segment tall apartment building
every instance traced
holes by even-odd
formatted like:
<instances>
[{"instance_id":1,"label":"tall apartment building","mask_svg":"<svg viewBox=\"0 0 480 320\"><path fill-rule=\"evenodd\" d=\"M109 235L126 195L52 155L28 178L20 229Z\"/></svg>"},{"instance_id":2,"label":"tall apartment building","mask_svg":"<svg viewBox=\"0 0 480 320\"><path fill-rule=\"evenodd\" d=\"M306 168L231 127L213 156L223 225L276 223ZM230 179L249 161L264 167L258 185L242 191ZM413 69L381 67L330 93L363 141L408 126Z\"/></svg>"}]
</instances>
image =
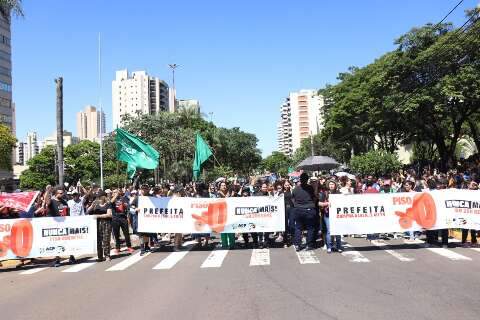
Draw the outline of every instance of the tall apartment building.
<instances>
[{"instance_id":1,"label":"tall apartment building","mask_svg":"<svg viewBox=\"0 0 480 320\"><path fill-rule=\"evenodd\" d=\"M0 14L0 124L5 125L14 131L12 107L12 80L11 71L12 67L11 60L11 38L10 21ZM0 179L12 177L12 172L0 169Z\"/></svg>"},{"instance_id":2,"label":"tall apartment building","mask_svg":"<svg viewBox=\"0 0 480 320\"><path fill-rule=\"evenodd\" d=\"M86 106L84 111L77 112L77 135L80 140L85 140L96 141L98 137L99 139L100 133L106 133L105 124L106 126L105 117L105 113L99 111L93 106L90 105Z\"/></svg>"},{"instance_id":3,"label":"tall apartment building","mask_svg":"<svg viewBox=\"0 0 480 320\"><path fill-rule=\"evenodd\" d=\"M278 125L278 138L279 150L287 155L291 155L301 146L301 141L320 132L323 126L322 111L324 104L323 96L318 95L316 90L301 90L297 92L291 92L286 100L281 107L281 119Z\"/></svg>"},{"instance_id":4,"label":"tall apartment building","mask_svg":"<svg viewBox=\"0 0 480 320\"><path fill-rule=\"evenodd\" d=\"M72 132L65 130L64 129L63 134L63 146L66 147L70 145L78 144L81 140L77 137L73 136ZM56 146L57 144L57 132L55 131L50 137L46 137L41 146L42 148L48 146Z\"/></svg>"},{"instance_id":5,"label":"tall apartment building","mask_svg":"<svg viewBox=\"0 0 480 320\"><path fill-rule=\"evenodd\" d=\"M290 99L288 96L285 101L280 108L281 119L278 124L277 128L278 150L288 156L290 156L293 154L292 137L292 129L291 116Z\"/></svg>"},{"instance_id":6,"label":"tall apartment building","mask_svg":"<svg viewBox=\"0 0 480 320\"><path fill-rule=\"evenodd\" d=\"M154 114L163 111L169 111L169 89L166 82L155 77L151 77L144 71L139 71L133 72L131 76L128 74L128 70L124 69L116 72L116 79L112 81L112 99L113 129L121 126L122 116L126 114L135 117L141 114Z\"/></svg>"},{"instance_id":7,"label":"tall apartment building","mask_svg":"<svg viewBox=\"0 0 480 320\"><path fill-rule=\"evenodd\" d=\"M15 164L24 166L31 159L35 156L40 153L40 147L37 134L36 132L28 132L25 140L17 143L15 147Z\"/></svg>"}]
</instances>

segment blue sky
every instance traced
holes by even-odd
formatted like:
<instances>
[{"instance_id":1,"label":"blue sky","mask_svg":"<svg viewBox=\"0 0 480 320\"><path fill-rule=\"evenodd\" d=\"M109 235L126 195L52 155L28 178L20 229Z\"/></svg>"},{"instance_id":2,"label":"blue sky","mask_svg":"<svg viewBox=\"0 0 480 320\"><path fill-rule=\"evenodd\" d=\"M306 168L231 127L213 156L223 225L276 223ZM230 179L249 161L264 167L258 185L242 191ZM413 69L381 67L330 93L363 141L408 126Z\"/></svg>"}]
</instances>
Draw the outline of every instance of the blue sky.
<instances>
[{"instance_id":1,"label":"blue sky","mask_svg":"<svg viewBox=\"0 0 480 320\"><path fill-rule=\"evenodd\" d=\"M393 40L415 26L420 26L428 22L436 23L456 4L458 0L338 1L304 0L300 1L274 0L215 1L93 0L74 1L50 0L24 0L25 18L15 19L12 26L13 94L17 109L17 137L22 140L28 131L36 130L42 139L55 131L55 77L64 76L64 127L76 134L75 114L89 104L97 105L99 98L97 67L97 43L98 31L102 33L102 99L107 118L107 130L111 129L111 84L116 70L127 68L131 71L143 70L170 83L172 77L167 64L174 63L181 65L176 74L177 97L199 99L204 113L213 112L213 121L219 126L240 128L257 135L260 148L265 156L276 149L276 126L279 116L279 106L290 91L321 87L328 83L335 83L337 74L344 71L350 66L363 66L394 47ZM458 25L464 21L464 10L476 6L478 1L466 0L448 19Z\"/></svg>"}]
</instances>

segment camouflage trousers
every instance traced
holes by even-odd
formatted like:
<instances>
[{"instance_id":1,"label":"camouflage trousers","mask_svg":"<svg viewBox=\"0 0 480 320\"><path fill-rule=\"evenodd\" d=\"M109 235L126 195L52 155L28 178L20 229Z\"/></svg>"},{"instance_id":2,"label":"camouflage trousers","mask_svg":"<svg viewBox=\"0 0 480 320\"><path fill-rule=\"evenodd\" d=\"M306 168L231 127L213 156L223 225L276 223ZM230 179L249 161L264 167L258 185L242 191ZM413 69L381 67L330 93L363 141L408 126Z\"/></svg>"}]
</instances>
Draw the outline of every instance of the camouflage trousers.
<instances>
[{"instance_id":1,"label":"camouflage trousers","mask_svg":"<svg viewBox=\"0 0 480 320\"><path fill-rule=\"evenodd\" d=\"M97 254L99 259L103 259L105 257L109 257L110 255L111 246L110 241L111 241L112 225L110 219L97 219Z\"/></svg>"}]
</instances>

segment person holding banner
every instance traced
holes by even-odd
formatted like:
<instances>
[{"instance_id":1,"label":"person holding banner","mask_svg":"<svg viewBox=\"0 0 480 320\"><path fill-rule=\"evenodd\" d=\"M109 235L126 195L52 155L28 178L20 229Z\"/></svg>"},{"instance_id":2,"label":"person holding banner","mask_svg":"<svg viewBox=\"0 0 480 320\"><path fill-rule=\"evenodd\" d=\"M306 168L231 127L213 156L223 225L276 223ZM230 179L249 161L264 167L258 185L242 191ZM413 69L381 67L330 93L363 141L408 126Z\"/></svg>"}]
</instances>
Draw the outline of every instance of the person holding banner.
<instances>
[{"instance_id":1,"label":"person holding banner","mask_svg":"<svg viewBox=\"0 0 480 320\"><path fill-rule=\"evenodd\" d=\"M271 244L270 236L271 232L258 232L260 233L255 233L255 237L259 238L257 240L260 245L260 249L269 248ZM263 182L260 189L255 195L256 196L269 196L273 195L268 191L269 187L267 183Z\"/></svg>"},{"instance_id":2,"label":"person holding banner","mask_svg":"<svg viewBox=\"0 0 480 320\"><path fill-rule=\"evenodd\" d=\"M332 253L332 243L334 240L336 247L336 251L342 253L343 249L341 241L341 236L339 235L331 236L330 233L329 207L329 198L330 194L335 194L339 193L338 190L337 183L332 180L328 182L328 190L320 193L319 205L323 212L323 219L326 227L326 231L325 240L327 247L327 253Z\"/></svg>"},{"instance_id":3,"label":"person holding banner","mask_svg":"<svg viewBox=\"0 0 480 320\"><path fill-rule=\"evenodd\" d=\"M97 253L99 262L104 260L111 261L110 252L110 245L112 229L112 212L111 205L109 201L107 201L107 196L103 191L99 191L98 194L97 200L91 205L87 211L87 213L93 216L97 221Z\"/></svg>"},{"instance_id":4,"label":"person holding banner","mask_svg":"<svg viewBox=\"0 0 480 320\"><path fill-rule=\"evenodd\" d=\"M58 187L55 191L54 196L48 200L48 216L52 217L67 216L69 215L69 209L68 204L64 197L64 190L62 187ZM52 267L58 267L61 265L59 256L57 256L54 261ZM77 262L72 254L69 258L69 262L72 264Z\"/></svg>"},{"instance_id":5,"label":"person holding banner","mask_svg":"<svg viewBox=\"0 0 480 320\"><path fill-rule=\"evenodd\" d=\"M317 199L315 195L315 192L312 186L308 184L309 176L305 172L300 175L300 184L295 187L292 193L292 199L294 204L295 220L295 234L294 243L296 252L303 250L304 248L302 244L302 235L303 229L307 229L307 243L306 250L314 250L315 242L315 217L317 216L316 209L316 203Z\"/></svg>"},{"instance_id":6,"label":"person holding banner","mask_svg":"<svg viewBox=\"0 0 480 320\"><path fill-rule=\"evenodd\" d=\"M235 245L235 234L233 233L221 233L221 245L223 249L234 249ZM226 198L230 195L229 194L226 182L224 181L223 180L220 184L218 193L217 194L217 198Z\"/></svg>"},{"instance_id":7,"label":"person holding banner","mask_svg":"<svg viewBox=\"0 0 480 320\"><path fill-rule=\"evenodd\" d=\"M477 247L477 230L470 230L471 242L470 244L466 243L469 231L468 229L462 229L462 246L465 247ZM478 190L478 185L475 181L471 181L468 186L469 191L470 190Z\"/></svg>"},{"instance_id":8,"label":"person holding banner","mask_svg":"<svg viewBox=\"0 0 480 320\"><path fill-rule=\"evenodd\" d=\"M113 193L113 195L110 201L113 207L112 210L112 227L115 240L115 248L114 252L118 255L120 252L120 229L122 230L126 243L128 253L133 253L134 249L132 248L131 243L129 232L127 214L129 205L123 194L122 190L116 189Z\"/></svg>"}]
</instances>

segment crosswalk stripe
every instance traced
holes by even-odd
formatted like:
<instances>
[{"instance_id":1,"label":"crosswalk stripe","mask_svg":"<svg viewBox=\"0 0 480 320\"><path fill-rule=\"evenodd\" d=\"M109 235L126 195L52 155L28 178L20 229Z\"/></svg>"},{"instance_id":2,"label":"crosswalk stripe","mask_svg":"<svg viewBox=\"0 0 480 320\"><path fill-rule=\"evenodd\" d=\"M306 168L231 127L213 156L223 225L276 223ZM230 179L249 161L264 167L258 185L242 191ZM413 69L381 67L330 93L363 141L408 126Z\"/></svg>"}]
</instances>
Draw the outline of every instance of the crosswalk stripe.
<instances>
[{"instance_id":1,"label":"crosswalk stripe","mask_svg":"<svg viewBox=\"0 0 480 320\"><path fill-rule=\"evenodd\" d=\"M106 270L107 271L111 272L112 271L121 271L126 269L132 265L140 261L144 258L150 254L150 252L146 252L143 256L138 253L127 258L111 267Z\"/></svg>"},{"instance_id":2,"label":"crosswalk stripe","mask_svg":"<svg viewBox=\"0 0 480 320\"><path fill-rule=\"evenodd\" d=\"M299 251L297 252L296 253L300 264L319 264L320 262L318 258L313 251Z\"/></svg>"},{"instance_id":3,"label":"crosswalk stripe","mask_svg":"<svg viewBox=\"0 0 480 320\"><path fill-rule=\"evenodd\" d=\"M353 247L349 244L345 244L344 247L347 248L346 250L341 253L342 255L343 256L348 258L350 262L361 263L367 263L371 261L363 255L358 251L352 249Z\"/></svg>"},{"instance_id":4,"label":"crosswalk stripe","mask_svg":"<svg viewBox=\"0 0 480 320\"><path fill-rule=\"evenodd\" d=\"M189 251L183 251L181 252L173 252L170 254L153 268L155 270L165 270L170 269L186 256Z\"/></svg>"},{"instance_id":5,"label":"crosswalk stripe","mask_svg":"<svg viewBox=\"0 0 480 320\"><path fill-rule=\"evenodd\" d=\"M154 270L165 270L173 268L178 262L184 258L193 247L196 243L196 241L188 241L183 244L184 248L185 247L184 251L177 252L173 252L166 257L162 261L152 268Z\"/></svg>"},{"instance_id":6,"label":"crosswalk stripe","mask_svg":"<svg viewBox=\"0 0 480 320\"><path fill-rule=\"evenodd\" d=\"M62 271L62 272L67 273L74 273L79 272L88 268L96 264L96 258L91 258L86 262L77 264L69 268Z\"/></svg>"},{"instance_id":7,"label":"crosswalk stripe","mask_svg":"<svg viewBox=\"0 0 480 320\"><path fill-rule=\"evenodd\" d=\"M253 248L250 262L250 266L255 266L270 265L270 253L269 249L254 249Z\"/></svg>"},{"instance_id":8,"label":"crosswalk stripe","mask_svg":"<svg viewBox=\"0 0 480 320\"><path fill-rule=\"evenodd\" d=\"M475 251L480 252L480 248L470 248L470 249Z\"/></svg>"},{"instance_id":9,"label":"crosswalk stripe","mask_svg":"<svg viewBox=\"0 0 480 320\"><path fill-rule=\"evenodd\" d=\"M449 260L458 261L462 260L466 261L470 261L472 260L470 257L464 256L453 251L443 248L425 248L428 250L442 256L451 259Z\"/></svg>"},{"instance_id":10,"label":"crosswalk stripe","mask_svg":"<svg viewBox=\"0 0 480 320\"><path fill-rule=\"evenodd\" d=\"M22 275L29 275L37 273L47 269L49 269L49 267L43 267L39 268L33 268L19 273Z\"/></svg>"},{"instance_id":11,"label":"crosswalk stripe","mask_svg":"<svg viewBox=\"0 0 480 320\"><path fill-rule=\"evenodd\" d=\"M401 261L404 262L410 262L415 260L412 258L407 257L395 251L390 249L385 249L389 247L388 246L385 242L376 240L372 240L371 243L376 246L384 248L384 251Z\"/></svg>"},{"instance_id":12,"label":"crosswalk stripe","mask_svg":"<svg viewBox=\"0 0 480 320\"><path fill-rule=\"evenodd\" d=\"M221 267L222 264L229 251L230 250L213 250L201 266L201 268L216 268Z\"/></svg>"},{"instance_id":13,"label":"crosswalk stripe","mask_svg":"<svg viewBox=\"0 0 480 320\"><path fill-rule=\"evenodd\" d=\"M445 257L453 261L470 261L473 260L469 257L462 255L451 250L449 250L445 248L424 248L426 249L441 256ZM412 243L420 244L424 244L425 242L421 240L417 239ZM455 243L459 241L454 241L457 239L449 239L450 243ZM411 243L413 242L409 242L405 241L405 243Z\"/></svg>"}]
</instances>

